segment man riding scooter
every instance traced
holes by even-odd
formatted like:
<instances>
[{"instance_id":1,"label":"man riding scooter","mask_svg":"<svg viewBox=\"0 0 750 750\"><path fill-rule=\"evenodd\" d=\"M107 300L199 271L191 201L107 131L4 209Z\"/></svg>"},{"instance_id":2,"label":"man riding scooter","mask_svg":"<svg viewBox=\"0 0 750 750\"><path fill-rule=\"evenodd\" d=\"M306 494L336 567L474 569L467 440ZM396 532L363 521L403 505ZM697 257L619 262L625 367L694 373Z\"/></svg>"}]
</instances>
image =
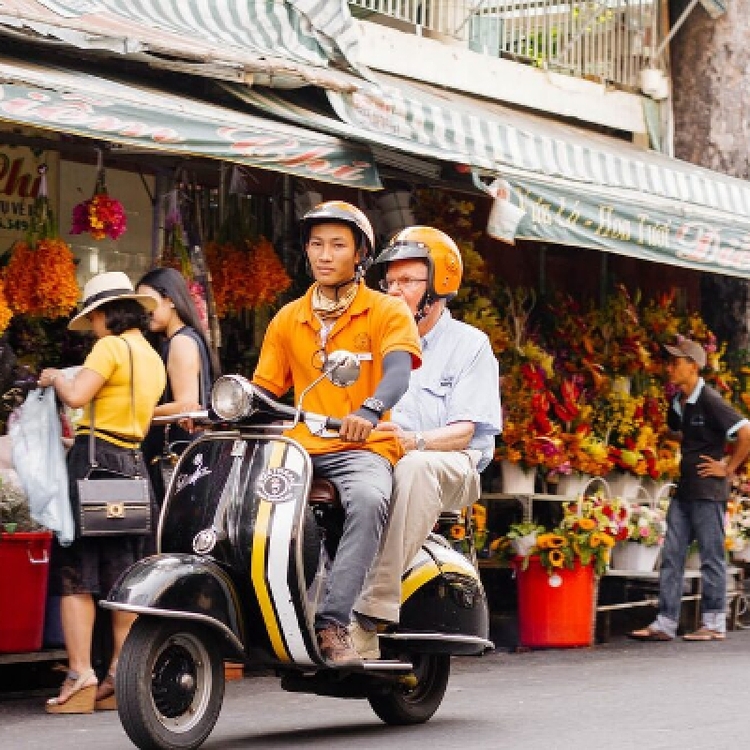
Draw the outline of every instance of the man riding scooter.
<instances>
[{"instance_id":1,"label":"man riding scooter","mask_svg":"<svg viewBox=\"0 0 750 750\"><path fill-rule=\"evenodd\" d=\"M352 204L331 200L312 209L301 219L302 241L315 282L304 296L284 306L271 321L265 336L252 382L277 398L293 387L296 397L319 376L331 351L344 349L355 353L361 364L361 377L346 392L325 381L307 395L306 406L313 411L342 419L338 437L318 437L300 423L289 432L310 453L316 476L330 480L338 490L345 515L344 529L327 580L325 596L315 615L315 629L321 656L333 666L358 665L363 661L352 645L348 630L353 607L379 546L392 489L392 466L404 452L394 432L372 430L407 390L410 372L422 362L416 324L402 301L368 289L361 278L373 259L374 233L365 215Z\"/></svg>"},{"instance_id":2,"label":"man riding scooter","mask_svg":"<svg viewBox=\"0 0 750 750\"><path fill-rule=\"evenodd\" d=\"M366 579L363 591L355 606L355 619L350 629L354 644L362 658L377 659L380 655L376 624L399 622L402 575L443 511L457 511L472 505L480 497L479 472L490 463L494 452L494 436L500 433L502 424L498 364L485 333L452 318L445 304L457 294L462 279L462 259L456 243L442 231L430 227L416 226L401 230L375 260L385 271L379 286L390 295L403 299L413 314L422 340L423 366L411 374L408 390L392 411L392 421L379 424L377 431L391 430L398 438L407 455L396 464L389 521L382 547Z\"/></svg>"}]
</instances>

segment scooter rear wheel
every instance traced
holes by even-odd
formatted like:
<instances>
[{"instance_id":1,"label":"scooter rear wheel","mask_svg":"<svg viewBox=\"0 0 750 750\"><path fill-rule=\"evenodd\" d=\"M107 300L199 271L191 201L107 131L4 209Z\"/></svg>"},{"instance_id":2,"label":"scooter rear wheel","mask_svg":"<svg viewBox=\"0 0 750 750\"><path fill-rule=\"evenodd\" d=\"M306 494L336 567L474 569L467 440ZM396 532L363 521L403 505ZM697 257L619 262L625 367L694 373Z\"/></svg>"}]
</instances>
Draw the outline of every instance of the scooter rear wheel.
<instances>
[{"instance_id":1,"label":"scooter rear wheel","mask_svg":"<svg viewBox=\"0 0 750 750\"><path fill-rule=\"evenodd\" d=\"M141 616L134 624L122 649L116 673L116 690L118 711L123 727L133 743L140 748L159 748L163 750L193 750L203 743L215 725L222 705L225 684L222 655L215 635L206 627L190 622Z\"/></svg>"},{"instance_id":2,"label":"scooter rear wheel","mask_svg":"<svg viewBox=\"0 0 750 750\"><path fill-rule=\"evenodd\" d=\"M409 725L423 723L429 720L439 707L445 694L450 673L450 656L445 654L405 654L404 658L410 660L414 666L414 674L417 680L416 685L407 686L406 684L395 687L392 691L384 694L374 694L368 697L368 701L376 714L381 720L390 725Z\"/></svg>"}]
</instances>

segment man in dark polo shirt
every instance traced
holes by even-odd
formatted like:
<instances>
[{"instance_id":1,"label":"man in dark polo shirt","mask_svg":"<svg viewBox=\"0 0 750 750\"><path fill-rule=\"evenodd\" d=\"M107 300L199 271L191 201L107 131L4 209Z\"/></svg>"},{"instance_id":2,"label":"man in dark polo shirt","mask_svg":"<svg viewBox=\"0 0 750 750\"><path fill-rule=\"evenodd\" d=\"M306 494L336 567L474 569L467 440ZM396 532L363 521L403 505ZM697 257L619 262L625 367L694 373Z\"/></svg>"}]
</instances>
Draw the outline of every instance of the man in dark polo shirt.
<instances>
[{"instance_id":1,"label":"man in dark polo shirt","mask_svg":"<svg viewBox=\"0 0 750 750\"><path fill-rule=\"evenodd\" d=\"M679 622L685 561L690 543L696 539L701 560L702 596L701 602L702 624L697 631L685 635L684 639L690 641L724 640L726 636L726 576L724 520L729 492L729 481L750 452L750 423L699 376L706 363L706 352L700 344L683 338L675 346L664 346L670 357L666 367L670 380L679 390L669 408L668 427L681 435L682 455L677 489L667 512L667 533L661 556L659 610L656 620L648 627L629 633L632 638L650 641L668 641L675 637ZM725 447L728 440L735 441L733 453L726 457Z\"/></svg>"}]
</instances>

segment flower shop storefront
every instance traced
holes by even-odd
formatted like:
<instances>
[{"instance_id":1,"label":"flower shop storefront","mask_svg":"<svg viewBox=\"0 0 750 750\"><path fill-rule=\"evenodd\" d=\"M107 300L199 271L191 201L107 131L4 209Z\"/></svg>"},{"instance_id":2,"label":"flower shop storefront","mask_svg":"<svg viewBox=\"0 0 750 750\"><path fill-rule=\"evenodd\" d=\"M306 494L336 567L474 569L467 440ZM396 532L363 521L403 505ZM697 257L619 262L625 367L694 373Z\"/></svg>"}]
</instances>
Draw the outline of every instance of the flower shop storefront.
<instances>
[{"instance_id":1,"label":"flower shop storefront","mask_svg":"<svg viewBox=\"0 0 750 750\"><path fill-rule=\"evenodd\" d=\"M131 178L148 186L133 268L122 269L136 275L156 261L176 265L205 286L205 264L211 271L214 292L203 297L223 325L212 332L231 368L252 369L246 342L261 339L269 305L298 278L296 257L275 232L294 212L261 220L262 211L248 210L248 192L265 193L265 209L297 203L298 212L317 197L345 197L361 204L373 218L382 235L412 221L440 227L456 238L465 256L465 285L451 306L457 316L486 331L501 362L505 425L494 464L484 475L486 516L476 527L483 567L492 576L508 529L518 521L519 498L526 513L520 522L534 521L551 535L578 522L565 518L560 499L579 496L592 476L606 477L606 491L586 493L603 501L634 502L660 513L677 466L678 446L667 438L660 345L682 334L703 342L711 356L710 380L741 403L750 367L720 343L700 315L697 278L701 270L747 277L750 271L744 260L747 197L744 183L635 149L629 144L452 95L450 117L444 92L392 80L380 91L325 92L339 120L318 114L275 92L226 84L226 90L272 120L159 90L71 70L43 68L3 58L0 62L0 120L53 133L62 154L72 143L88 143L88 189L71 199L67 185L48 177L48 198L67 219L73 208L106 194L123 199L109 165L129 158ZM81 226L88 252L79 255L78 280L105 267L97 227ZM397 191L382 199L367 192L382 186L372 149L391 163L409 164L385 185ZM175 169L180 161L197 157L213 176L212 192ZM619 525L615 541L655 546L652 518L649 535L635 521L630 531ZM266 272L245 284L231 283L249 267L248 252ZM501 466L518 469L528 483L521 489L503 482ZM565 552L551 556L551 567L566 567L586 555ZM278 191L278 174L297 178L300 191ZM606 546L611 534L597 523L593 547ZM222 202L209 232L195 206L207 214ZM66 298L54 315L65 316L75 303ZM237 321L253 329L251 337L237 336ZM120 248L138 221L132 215L127 233L115 241ZM650 273L653 278L646 292L639 281ZM124 257L107 256L111 271ZM592 293L576 294L583 282ZM26 141L38 148L38 135ZM745 505L738 498L737 519Z\"/></svg>"},{"instance_id":2,"label":"flower shop storefront","mask_svg":"<svg viewBox=\"0 0 750 750\"><path fill-rule=\"evenodd\" d=\"M320 130L419 159L444 165L439 179L413 181L410 210L417 222L441 227L459 242L465 258L465 285L451 307L456 315L487 332L501 365L505 428L498 440L495 464L484 474L483 512L476 511L476 533L483 567L494 570L509 528L520 521L541 526L545 545L552 537L564 550L547 558L550 570L565 569L594 555L570 532L578 521L566 517L561 502L585 494L594 505L618 503L627 523L595 522L592 549L605 546L607 562L598 572L615 566L653 585L665 510L679 466L679 445L668 436L666 421L667 387L661 346L682 335L703 343L710 359L704 378L748 414L748 353L729 349L702 317L701 278L705 273L750 279L750 187L746 182L635 147L631 143L423 85L379 75L378 82L351 93L327 91L332 113L327 115L284 93L228 87L243 101L296 124L309 120ZM739 519L750 502L745 488L738 486L727 522L727 550L737 557L746 543ZM591 477L604 477L605 483L590 487ZM526 483L509 485L511 473ZM694 589L685 601L696 601Z\"/></svg>"}]
</instances>

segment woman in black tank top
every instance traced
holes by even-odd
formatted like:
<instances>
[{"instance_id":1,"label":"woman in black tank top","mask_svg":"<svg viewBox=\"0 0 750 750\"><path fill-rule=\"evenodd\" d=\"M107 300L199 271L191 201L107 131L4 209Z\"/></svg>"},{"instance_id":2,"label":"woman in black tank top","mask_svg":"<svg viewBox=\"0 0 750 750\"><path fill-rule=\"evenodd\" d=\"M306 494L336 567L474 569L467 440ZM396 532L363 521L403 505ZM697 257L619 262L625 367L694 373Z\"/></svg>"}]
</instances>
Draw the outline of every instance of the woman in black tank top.
<instances>
[{"instance_id":1,"label":"woman in black tank top","mask_svg":"<svg viewBox=\"0 0 750 750\"><path fill-rule=\"evenodd\" d=\"M219 373L218 363L208 344L203 324L186 282L181 273L172 268L157 268L146 273L137 284L138 293L152 295L158 302L151 316L149 329L159 337L159 350L167 370L167 383L165 391L153 416L164 416L207 408L211 385ZM143 451L157 498L161 505L165 489L159 458L166 452L181 453L192 438L191 434L175 424L167 426L152 426L142 445Z\"/></svg>"}]
</instances>

